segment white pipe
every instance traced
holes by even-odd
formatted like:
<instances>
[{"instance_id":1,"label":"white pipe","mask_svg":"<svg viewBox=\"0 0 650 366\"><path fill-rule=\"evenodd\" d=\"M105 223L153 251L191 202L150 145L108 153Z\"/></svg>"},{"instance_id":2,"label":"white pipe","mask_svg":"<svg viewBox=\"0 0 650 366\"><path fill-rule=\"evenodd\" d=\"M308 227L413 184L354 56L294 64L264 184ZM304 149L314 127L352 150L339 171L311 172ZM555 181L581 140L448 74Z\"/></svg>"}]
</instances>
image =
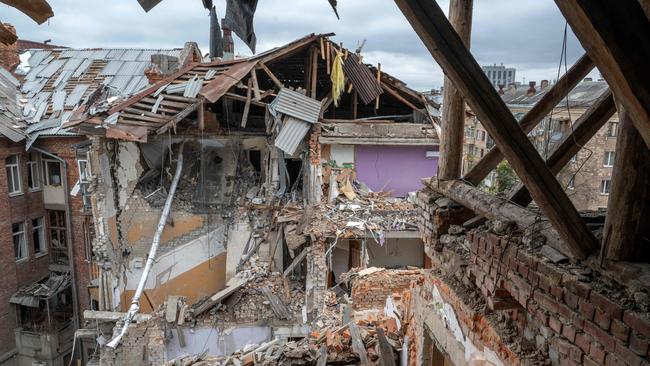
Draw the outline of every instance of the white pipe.
<instances>
[{"instance_id":1,"label":"white pipe","mask_svg":"<svg viewBox=\"0 0 650 366\"><path fill-rule=\"evenodd\" d=\"M179 149L176 171L173 179L170 188L153 240L144 270L141 277L137 288L134 294L130 307L124 319L124 323L119 334L112 339L106 346L115 349L118 345L122 337L127 333L129 325L140 310L139 302L142 294L149 274L152 268L158 249L162 233L166 224L167 219L170 212L172 203L181 174L183 165L183 153L184 143L182 143Z\"/></svg>"}]
</instances>

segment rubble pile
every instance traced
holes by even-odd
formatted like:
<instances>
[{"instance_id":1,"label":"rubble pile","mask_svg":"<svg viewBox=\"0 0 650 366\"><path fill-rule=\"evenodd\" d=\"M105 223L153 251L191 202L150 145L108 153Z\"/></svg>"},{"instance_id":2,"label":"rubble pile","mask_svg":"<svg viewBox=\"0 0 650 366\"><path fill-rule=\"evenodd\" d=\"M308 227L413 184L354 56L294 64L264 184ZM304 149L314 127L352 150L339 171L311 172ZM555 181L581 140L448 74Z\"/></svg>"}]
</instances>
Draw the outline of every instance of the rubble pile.
<instances>
[{"instance_id":1,"label":"rubble pile","mask_svg":"<svg viewBox=\"0 0 650 366\"><path fill-rule=\"evenodd\" d=\"M304 288L299 282L290 280L278 272L269 272L266 266L258 265L258 256L253 256L238 276L247 278L246 283L236 291L196 320L197 323L234 322L243 323L271 319L292 320L301 313L304 302ZM281 311L277 313L280 306Z\"/></svg>"},{"instance_id":2,"label":"rubble pile","mask_svg":"<svg viewBox=\"0 0 650 366\"><path fill-rule=\"evenodd\" d=\"M395 360L403 345L403 335L395 318L389 317L382 317L373 319L361 320L334 328L327 328L320 331L314 331L308 337L298 341L292 341L282 344L278 339L259 345L248 345L241 350L229 356L212 356L200 355L179 357L164 364L166 366L188 366L192 365L211 366L243 366L262 365L266 366L311 365L345 365L356 364L362 360L366 360L373 364L395 364ZM380 357L385 360L392 359L392 361L380 363Z\"/></svg>"}]
</instances>

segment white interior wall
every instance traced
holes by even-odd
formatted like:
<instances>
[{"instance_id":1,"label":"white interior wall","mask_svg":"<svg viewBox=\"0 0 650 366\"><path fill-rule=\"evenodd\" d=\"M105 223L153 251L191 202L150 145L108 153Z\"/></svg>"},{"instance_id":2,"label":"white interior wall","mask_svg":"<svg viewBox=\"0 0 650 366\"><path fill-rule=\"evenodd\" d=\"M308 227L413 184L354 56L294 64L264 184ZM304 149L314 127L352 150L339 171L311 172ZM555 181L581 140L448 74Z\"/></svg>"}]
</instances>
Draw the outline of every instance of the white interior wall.
<instances>
[{"instance_id":1,"label":"white interior wall","mask_svg":"<svg viewBox=\"0 0 650 366\"><path fill-rule=\"evenodd\" d=\"M344 145L336 144L331 146L330 152L331 156L331 160L336 161L337 166L342 166L345 164L354 164L355 160L354 149L354 145Z\"/></svg>"}]
</instances>

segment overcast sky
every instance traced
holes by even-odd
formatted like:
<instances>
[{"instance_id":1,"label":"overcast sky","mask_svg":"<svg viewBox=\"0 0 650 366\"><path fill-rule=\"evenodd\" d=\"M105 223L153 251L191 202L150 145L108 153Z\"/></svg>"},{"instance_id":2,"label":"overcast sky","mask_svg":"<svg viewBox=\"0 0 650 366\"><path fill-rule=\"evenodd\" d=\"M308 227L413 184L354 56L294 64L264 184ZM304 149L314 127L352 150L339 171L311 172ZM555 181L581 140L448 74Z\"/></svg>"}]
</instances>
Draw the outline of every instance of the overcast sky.
<instances>
[{"instance_id":1,"label":"overcast sky","mask_svg":"<svg viewBox=\"0 0 650 366\"><path fill-rule=\"evenodd\" d=\"M258 52L281 45L310 33L336 33L334 40L353 50L359 41L368 40L364 49L364 61L374 63L381 62L383 70L403 80L412 88L422 91L440 87L443 79L441 71L392 0L339 0L339 13L342 20L337 20L327 0L260 0L255 20L255 25L258 42ZM205 54L208 50L209 17L200 0L165 0L149 13L143 12L136 0L95 1L91 0L49 0L56 15L40 27L26 16L10 7L0 4L0 21L12 23L17 27L20 38L38 41L51 39L53 44L77 48L90 47L114 47L171 48L182 47L185 41L197 41ZM553 0L475 0L471 50L481 65L498 63L517 68L517 81L526 81L556 78L563 37L564 21ZM575 37L570 32L567 51L569 66L584 52ZM214 0L219 16L225 15L225 0ZM252 53L236 38L236 52L243 55ZM438 2L447 12L448 0Z\"/></svg>"}]
</instances>

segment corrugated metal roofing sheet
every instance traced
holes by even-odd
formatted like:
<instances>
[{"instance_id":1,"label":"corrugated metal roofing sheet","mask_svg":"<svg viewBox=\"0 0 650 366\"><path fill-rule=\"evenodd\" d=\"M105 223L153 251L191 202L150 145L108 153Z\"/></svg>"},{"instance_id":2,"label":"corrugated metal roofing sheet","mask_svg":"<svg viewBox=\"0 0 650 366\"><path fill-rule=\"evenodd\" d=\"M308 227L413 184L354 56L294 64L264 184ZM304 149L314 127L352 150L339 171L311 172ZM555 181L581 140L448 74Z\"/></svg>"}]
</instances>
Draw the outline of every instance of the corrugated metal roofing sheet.
<instances>
[{"instance_id":1,"label":"corrugated metal roofing sheet","mask_svg":"<svg viewBox=\"0 0 650 366\"><path fill-rule=\"evenodd\" d=\"M127 51L123 49L114 49L109 51L106 57L106 59L121 59L124 54Z\"/></svg>"},{"instance_id":2,"label":"corrugated metal roofing sheet","mask_svg":"<svg viewBox=\"0 0 650 366\"><path fill-rule=\"evenodd\" d=\"M66 94L65 90L62 90L55 92L52 98L53 107L52 105L53 111L63 111L66 98Z\"/></svg>"},{"instance_id":3,"label":"corrugated metal roofing sheet","mask_svg":"<svg viewBox=\"0 0 650 366\"><path fill-rule=\"evenodd\" d=\"M28 61L28 62L31 67L34 67L41 64L42 61L47 57L51 55L51 51L29 51L32 52L31 56Z\"/></svg>"},{"instance_id":4,"label":"corrugated metal roofing sheet","mask_svg":"<svg viewBox=\"0 0 650 366\"><path fill-rule=\"evenodd\" d=\"M65 64L63 67L63 70L71 71L75 71L81 64L84 60L85 59L79 58L70 58Z\"/></svg>"},{"instance_id":5,"label":"corrugated metal roofing sheet","mask_svg":"<svg viewBox=\"0 0 650 366\"><path fill-rule=\"evenodd\" d=\"M126 61L122 66L116 74L117 75L143 75L144 71L151 63L150 62L130 61Z\"/></svg>"},{"instance_id":6,"label":"corrugated metal roofing sheet","mask_svg":"<svg viewBox=\"0 0 650 366\"><path fill-rule=\"evenodd\" d=\"M285 122L281 130L275 140L275 146L290 155L294 155L296 150L311 128L311 124L291 117L286 117Z\"/></svg>"},{"instance_id":7,"label":"corrugated metal roofing sheet","mask_svg":"<svg viewBox=\"0 0 650 366\"><path fill-rule=\"evenodd\" d=\"M310 123L317 123L320 115L321 107L321 102L306 96L300 93L289 89L283 88L277 96L275 103L275 110L279 112Z\"/></svg>"},{"instance_id":8,"label":"corrugated metal roofing sheet","mask_svg":"<svg viewBox=\"0 0 650 366\"><path fill-rule=\"evenodd\" d=\"M93 61L94 60L92 60L88 59L84 60L74 72L72 76L72 77L77 78L78 78L84 75L87 70L91 65Z\"/></svg>"},{"instance_id":9,"label":"corrugated metal roofing sheet","mask_svg":"<svg viewBox=\"0 0 650 366\"><path fill-rule=\"evenodd\" d=\"M52 85L55 89L63 88L66 84L68 80L72 75L74 71L64 70L59 74L59 75Z\"/></svg>"},{"instance_id":10,"label":"corrugated metal roofing sheet","mask_svg":"<svg viewBox=\"0 0 650 366\"><path fill-rule=\"evenodd\" d=\"M113 88L121 93L125 93L124 92L129 83L133 77L134 76L128 75L118 75L113 77L111 81L107 84L108 86Z\"/></svg>"},{"instance_id":11,"label":"corrugated metal roofing sheet","mask_svg":"<svg viewBox=\"0 0 650 366\"><path fill-rule=\"evenodd\" d=\"M343 66L344 72L353 85L362 101L366 106L384 92L376 77L366 65L359 63L359 59L355 54L350 54L348 58L344 61Z\"/></svg>"},{"instance_id":12,"label":"corrugated metal roofing sheet","mask_svg":"<svg viewBox=\"0 0 650 366\"><path fill-rule=\"evenodd\" d=\"M133 61L137 60L138 56L141 54L142 50L138 50L127 50L123 56L122 55L122 60L127 61Z\"/></svg>"},{"instance_id":13,"label":"corrugated metal roofing sheet","mask_svg":"<svg viewBox=\"0 0 650 366\"><path fill-rule=\"evenodd\" d=\"M99 76L112 76L117 75L118 72L124 64L124 61L118 60L112 60L107 63L107 64L102 70L99 74Z\"/></svg>"},{"instance_id":14,"label":"corrugated metal roofing sheet","mask_svg":"<svg viewBox=\"0 0 650 366\"><path fill-rule=\"evenodd\" d=\"M40 77L47 78L51 77L63 66L66 61L67 60L58 59L54 60L47 65L37 76Z\"/></svg>"},{"instance_id":15,"label":"corrugated metal roofing sheet","mask_svg":"<svg viewBox=\"0 0 650 366\"><path fill-rule=\"evenodd\" d=\"M77 105L90 85L86 84L77 84L73 90L67 98L65 104L65 106L70 107Z\"/></svg>"}]
</instances>

